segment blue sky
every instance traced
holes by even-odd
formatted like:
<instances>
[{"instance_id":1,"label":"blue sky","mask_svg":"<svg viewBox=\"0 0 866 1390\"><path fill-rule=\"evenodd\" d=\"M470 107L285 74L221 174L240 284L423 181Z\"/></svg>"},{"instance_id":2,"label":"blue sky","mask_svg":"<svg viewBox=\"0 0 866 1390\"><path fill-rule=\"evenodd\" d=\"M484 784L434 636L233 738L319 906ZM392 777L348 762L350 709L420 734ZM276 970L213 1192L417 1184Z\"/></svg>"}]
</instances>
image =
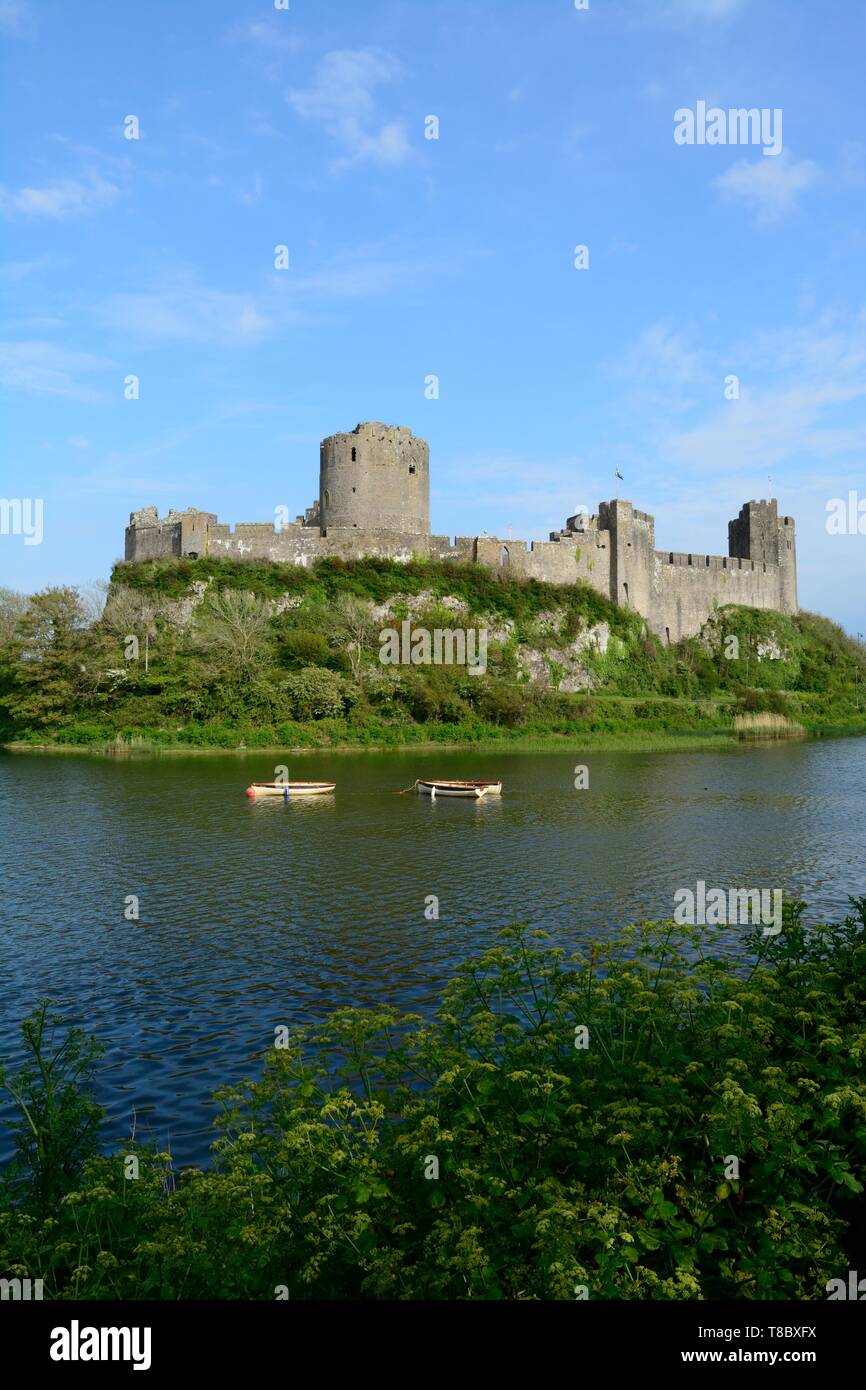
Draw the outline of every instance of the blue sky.
<instances>
[{"instance_id":1,"label":"blue sky","mask_svg":"<svg viewBox=\"0 0 866 1390\"><path fill-rule=\"evenodd\" d=\"M866 7L844 0L596 0L581 12L569 0L291 0L287 12L268 0L78 0L0 0L7 140L0 188L1 280L7 309L0 357L5 445L0 494L45 499L43 544L0 535L0 583L27 590L108 576L131 508L200 505L229 522L271 519L280 505L299 513L317 495L318 439L369 418L407 425L430 441L434 531L544 537L577 508L617 494L656 514L658 547L726 553L727 523L745 500L773 494L797 522L801 604L863 631L866 536L826 534L826 502L853 489L866 499L866 83ZM759 146L677 145L674 112L698 104L783 111L783 153L767 157ZM289 270L274 269L274 246L289 246ZM589 270L574 269L575 245L589 246ZM140 399L124 399L127 375L140 377ZM139 117L140 140L123 137L128 115ZM725 377L739 377L740 399L725 399ZM439 117L439 140L424 139L427 116ZM425 378L439 377L439 399L425 399Z\"/></svg>"}]
</instances>

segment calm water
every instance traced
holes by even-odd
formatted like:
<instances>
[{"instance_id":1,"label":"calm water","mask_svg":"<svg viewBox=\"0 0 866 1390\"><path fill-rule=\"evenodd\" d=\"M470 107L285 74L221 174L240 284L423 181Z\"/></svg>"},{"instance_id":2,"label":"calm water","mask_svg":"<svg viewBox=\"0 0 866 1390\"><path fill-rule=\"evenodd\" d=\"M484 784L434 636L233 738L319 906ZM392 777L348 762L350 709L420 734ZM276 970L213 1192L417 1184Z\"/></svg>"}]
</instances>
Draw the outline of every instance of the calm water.
<instances>
[{"instance_id":1,"label":"calm water","mask_svg":"<svg viewBox=\"0 0 866 1390\"><path fill-rule=\"evenodd\" d=\"M695 884L782 887L809 900L812 918L844 913L848 894L866 894L866 739L690 754L437 753L308 755L291 760L292 776L337 780L336 796L312 802L249 803L242 793L249 782L273 777L273 757L208 756L122 761L74 756L0 755L0 1054L15 1057L19 1021L45 994L108 1044L99 1087L117 1138L128 1134L132 1114L183 1162L205 1159L212 1134L209 1094L217 1084L254 1074L277 1024L309 1020L337 1005L389 1002L415 1009L428 1008L457 961L492 942L498 927L520 920L548 928L560 944L573 944L640 917L672 914L674 889ZM452 778L503 775L504 796L478 803L393 795L425 773ZM573 767L580 760L590 765L590 791L574 791ZM123 919L126 895L140 896L140 922ZM440 897L440 920L423 917L427 894Z\"/></svg>"}]
</instances>

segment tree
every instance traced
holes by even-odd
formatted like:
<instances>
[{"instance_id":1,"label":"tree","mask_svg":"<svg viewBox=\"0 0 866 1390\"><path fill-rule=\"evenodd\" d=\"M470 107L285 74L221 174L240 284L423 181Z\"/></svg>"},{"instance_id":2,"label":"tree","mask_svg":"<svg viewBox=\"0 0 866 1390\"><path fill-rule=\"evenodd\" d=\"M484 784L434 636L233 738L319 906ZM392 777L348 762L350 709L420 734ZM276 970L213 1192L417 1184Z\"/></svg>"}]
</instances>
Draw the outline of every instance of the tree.
<instances>
[{"instance_id":1,"label":"tree","mask_svg":"<svg viewBox=\"0 0 866 1390\"><path fill-rule=\"evenodd\" d=\"M18 621L10 647L13 666L13 682L11 690L3 697L3 703L16 722L25 726L45 726L74 711L84 672L83 641L86 617L77 589L67 587L47 589L31 597L23 614Z\"/></svg>"},{"instance_id":2,"label":"tree","mask_svg":"<svg viewBox=\"0 0 866 1390\"><path fill-rule=\"evenodd\" d=\"M110 592L110 584L103 580L95 580L84 585L79 591L82 607L89 625L94 625L99 622L103 615Z\"/></svg>"},{"instance_id":3,"label":"tree","mask_svg":"<svg viewBox=\"0 0 866 1390\"><path fill-rule=\"evenodd\" d=\"M255 665L267 644L270 622L270 608L266 600L247 590L226 589L215 592L199 615L197 626L197 636L205 649L220 653L237 672L247 674Z\"/></svg>"},{"instance_id":4,"label":"tree","mask_svg":"<svg viewBox=\"0 0 866 1390\"><path fill-rule=\"evenodd\" d=\"M352 594L341 594L338 598L333 610L336 631L340 639L345 641L350 660L353 678L358 681L360 677L364 651L368 646L375 627L370 605L362 599Z\"/></svg>"},{"instance_id":5,"label":"tree","mask_svg":"<svg viewBox=\"0 0 866 1390\"><path fill-rule=\"evenodd\" d=\"M28 596L7 588L0 588L0 647L6 646L13 638L17 624L26 610L28 602Z\"/></svg>"},{"instance_id":6,"label":"tree","mask_svg":"<svg viewBox=\"0 0 866 1390\"><path fill-rule=\"evenodd\" d=\"M102 615L102 627L107 634L125 644L130 635L144 643L147 652L148 640L156 635L157 604L145 595L130 587L123 585L112 585ZM145 657L145 670L148 663Z\"/></svg>"}]
</instances>

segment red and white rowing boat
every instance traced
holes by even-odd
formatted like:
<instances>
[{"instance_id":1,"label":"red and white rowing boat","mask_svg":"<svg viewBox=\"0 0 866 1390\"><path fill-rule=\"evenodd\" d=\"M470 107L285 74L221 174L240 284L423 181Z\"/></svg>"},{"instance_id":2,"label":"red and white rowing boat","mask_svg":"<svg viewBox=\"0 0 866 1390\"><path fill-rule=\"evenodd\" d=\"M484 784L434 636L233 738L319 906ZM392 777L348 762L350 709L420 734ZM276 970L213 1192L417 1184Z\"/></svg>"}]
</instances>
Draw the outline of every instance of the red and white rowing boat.
<instances>
[{"instance_id":1,"label":"red and white rowing boat","mask_svg":"<svg viewBox=\"0 0 866 1390\"><path fill-rule=\"evenodd\" d=\"M268 796L273 797L281 797L287 800L296 796L305 796L326 794L334 791L336 784L332 782L273 782L269 783L254 783L246 789L246 797L255 798Z\"/></svg>"}]
</instances>

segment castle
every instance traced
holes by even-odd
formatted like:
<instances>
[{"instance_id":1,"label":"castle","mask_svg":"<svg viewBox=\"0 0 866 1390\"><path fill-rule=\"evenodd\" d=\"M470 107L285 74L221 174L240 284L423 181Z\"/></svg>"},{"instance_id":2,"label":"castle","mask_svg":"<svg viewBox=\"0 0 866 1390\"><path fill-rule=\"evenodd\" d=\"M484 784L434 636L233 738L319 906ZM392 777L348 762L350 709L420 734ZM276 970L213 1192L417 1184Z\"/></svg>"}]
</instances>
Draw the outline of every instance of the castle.
<instances>
[{"instance_id":1,"label":"castle","mask_svg":"<svg viewBox=\"0 0 866 1390\"><path fill-rule=\"evenodd\" d=\"M406 428L364 422L353 431L328 437L320 446L320 498L291 524L238 523L233 531L212 513L191 508L159 519L157 508L147 507L132 513L126 533L125 559L134 562L166 555L193 557L209 555L308 565L318 558L374 556L409 561L415 557L474 562L521 577L563 585L582 580L619 605L636 610L660 639L668 644L697 633L715 607L731 603L791 613L797 612L795 529L792 518L778 516L776 500L744 503L738 517L729 523L728 556L656 551L653 517L618 499L600 503L596 515L574 515L547 542L497 539L486 535L451 538L429 534L429 446Z\"/></svg>"}]
</instances>

